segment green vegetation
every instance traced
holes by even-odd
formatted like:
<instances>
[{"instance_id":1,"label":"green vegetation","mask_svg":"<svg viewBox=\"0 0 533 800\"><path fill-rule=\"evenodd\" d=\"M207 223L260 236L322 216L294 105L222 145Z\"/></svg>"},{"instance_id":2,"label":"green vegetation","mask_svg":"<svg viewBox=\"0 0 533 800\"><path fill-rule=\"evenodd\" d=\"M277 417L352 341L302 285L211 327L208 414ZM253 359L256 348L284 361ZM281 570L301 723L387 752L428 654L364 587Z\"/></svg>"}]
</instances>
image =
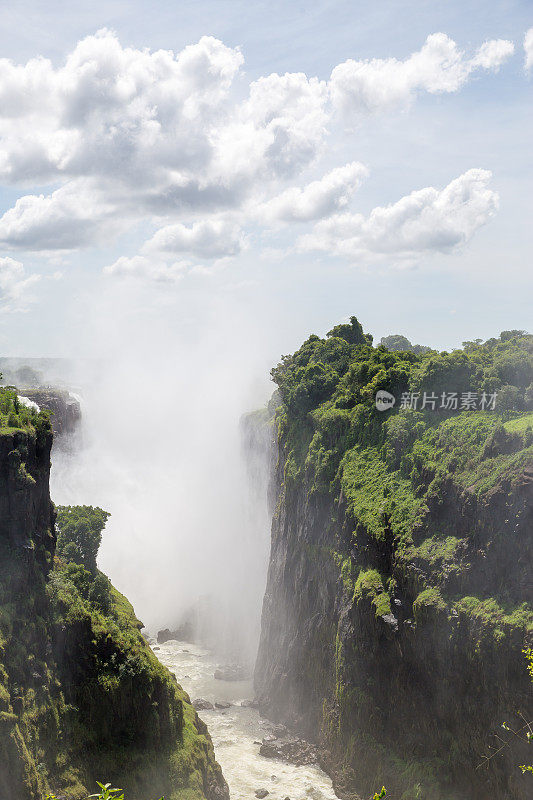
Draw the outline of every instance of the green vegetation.
<instances>
[{"instance_id":1,"label":"green vegetation","mask_svg":"<svg viewBox=\"0 0 533 800\"><path fill-rule=\"evenodd\" d=\"M35 563L31 568L31 582L28 586L28 564L17 550L3 543L0 549L0 745L0 760L9 772L0 773L0 790L23 800L37 800L52 791L57 797L84 800L98 777L104 775L125 788L126 795L150 799L163 795L169 800L202 800L209 795L208 786L224 785L206 730L174 677L162 666L145 642L131 605L96 567L97 550L108 514L99 507L60 507L57 511L59 547L47 578ZM118 799L122 796L104 786L97 797Z\"/></svg>"},{"instance_id":2,"label":"green vegetation","mask_svg":"<svg viewBox=\"0 0 533 800\"><path fill-rule=\"evenodd\" d=\"M44 411L38 412L21 404L18 398L16 389L9 387L0 387L0 437L11 435L20 432L37 438L42 441L46 432L50 428L49 412Z\"/></svg>"},{"instance_id":3,"label":"green vegetation","mask_svg":"<svg viewBox=\"0 0 533 800\"><path fill-rule=\"evenodd\" d=\"M58 556L66 561L80 565L93 575L97 572L96 560L102 537L102 532L106 524L109 514L101 509L89 506L79 506L75 507L58 507L56 523L57 531L57 539L56 552Z\"/></svg>"},{"instance_id":4,"label":"green vegetation","mask_svg":"<svg viewBox=\"0 0 533 800\"><path fill-rule=\"evenodd\" d=\"M112 788L111 784L104 784L96 782L100 789L98 793L89 795L88 799L93 798L96 800L125 800L124 794L122 789ZM54 795L49 794L45 800L60 800ZM160 798L160 800L164 800L164 798Z\"/></svg>"},{"instance_id":5,"label":"green vegetation","mask_svg":"<svg viewBox=\"0 0 533 800\"><path fill-rule=\"evenodd\" d=\"M468 342L450 353L412 344L400 335L384 338L376 348L353 316L348 324L334 327L324 339L312 334L294 354L285 356L271 372L281 400L275 415L283 477L279 505L291 546L298 555L297 573L320 581L320 557L323 571L338 567L338 629L329 644L331 664L329 683L309 686L309 693L331 692L322 703L322 736L343 770L369 776L362 790L370 793L381 779L397 797L456 798L449 782L459 774L471 776L472 786L483 779L473 755L500 709L528 691L513 665L524 646L533 646L533 611L525 587L530 585L531 544L529 522L533 457L533 337L523 331L506 331L496 338ZM453 701L455 680L462 674L470 676L470 683L462 688L465 707L457 708ZM374 402L378 389L393 394L397 402L389 411L379 411ZM388 721L391 712L405 715L402 734ZM500 762L494 776L495 786L511 767ZM500 796L524 797L514 784ZM445 404L450 393L456 393L457 404ZM435 402L424 405L424 394ZM313 652L301 660L313 662ZM312 621L300 619L303 628Z\"/></svg>"}]
</instances>

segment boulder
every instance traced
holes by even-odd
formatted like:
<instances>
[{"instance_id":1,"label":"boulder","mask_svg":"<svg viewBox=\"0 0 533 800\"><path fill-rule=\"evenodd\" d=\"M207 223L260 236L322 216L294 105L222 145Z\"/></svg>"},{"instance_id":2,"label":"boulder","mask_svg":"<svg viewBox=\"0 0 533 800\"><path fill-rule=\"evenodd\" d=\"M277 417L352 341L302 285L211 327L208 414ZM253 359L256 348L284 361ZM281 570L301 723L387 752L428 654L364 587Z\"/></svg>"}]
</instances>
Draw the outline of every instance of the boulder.
<instances>
[{"instance_id":1,"label":"boulder","mask_svg":"<svg viewBox=\"0 0 533 800\"><path fill-rule=\"evenodd\" d=\"M193 701L192 705L197 711L212 710L214 709L214 705L210 702L202 698L198 698Z\"/></svg>"}]
</instances>

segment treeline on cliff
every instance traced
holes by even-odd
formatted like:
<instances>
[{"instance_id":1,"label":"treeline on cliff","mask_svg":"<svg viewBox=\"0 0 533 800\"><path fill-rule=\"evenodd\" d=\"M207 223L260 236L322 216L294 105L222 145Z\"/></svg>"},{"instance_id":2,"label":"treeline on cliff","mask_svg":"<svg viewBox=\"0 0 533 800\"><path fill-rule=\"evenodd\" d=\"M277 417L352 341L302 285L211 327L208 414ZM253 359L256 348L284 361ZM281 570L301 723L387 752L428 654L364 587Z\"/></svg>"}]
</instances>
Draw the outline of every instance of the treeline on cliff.
<instances>
[{"instance_id":1,"label":"treeline on cliff","mask_svg":"<svg viewBox=\"0 0 533 800\"><path fill-rule=\"evenodd\" d=\"M294 723L323 743L328 763L342 796L365 796L384 782L395 797L449 800L515 800L529 797L532 775L523 776L519 766L532 761L526 745L501 726L512 721L513 729L532 719L531 687L524 650L531 646L533 631L531 561L533 554L533 337L522 331L508 331L487 341L464 342L463 348L445 353L412 344L398 336L376 347L355 318L332 329L326 338L311 335L296 353L284 357L272 372L281 402L275 416L278 498L273 525L271 557L256 678L259 699L269 715ZM395 397L395 403L380 411L375 405L379 391Z\"/></svg>"}]
</instances>

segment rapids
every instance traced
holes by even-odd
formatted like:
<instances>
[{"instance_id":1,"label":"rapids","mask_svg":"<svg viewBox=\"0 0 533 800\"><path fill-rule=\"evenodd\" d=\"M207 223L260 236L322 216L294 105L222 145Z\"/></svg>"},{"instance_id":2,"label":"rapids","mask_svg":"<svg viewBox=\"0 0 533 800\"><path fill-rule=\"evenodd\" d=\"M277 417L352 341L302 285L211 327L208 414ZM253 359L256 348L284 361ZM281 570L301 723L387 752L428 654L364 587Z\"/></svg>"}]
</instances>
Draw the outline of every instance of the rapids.
<instances>
[{"instance_id":1,"label":"rapids","mask_svg":"<svg viewBox=\"0 0 533 800\"><path fill-rule=\"evenodd\" d=\"M230 708L201 711L200 716L206 723L213 741L217 759L220 764L229 787L232 800L254 800L256 790L265 789L269 792L268 800L309 800L337 800L330 779L318 766L297 766L261 756L259 752L259 742L272 731L272 725L266 720L262 719L256 709L240 706L241 701L253 698L252 681L228 682L213 679L217 663L210 652L192 644L173 640L157 646L155 653L162 663L174 673L191 699L202 698L212 703L219 702L233 703Z\"/></svg>"}]
</instances>

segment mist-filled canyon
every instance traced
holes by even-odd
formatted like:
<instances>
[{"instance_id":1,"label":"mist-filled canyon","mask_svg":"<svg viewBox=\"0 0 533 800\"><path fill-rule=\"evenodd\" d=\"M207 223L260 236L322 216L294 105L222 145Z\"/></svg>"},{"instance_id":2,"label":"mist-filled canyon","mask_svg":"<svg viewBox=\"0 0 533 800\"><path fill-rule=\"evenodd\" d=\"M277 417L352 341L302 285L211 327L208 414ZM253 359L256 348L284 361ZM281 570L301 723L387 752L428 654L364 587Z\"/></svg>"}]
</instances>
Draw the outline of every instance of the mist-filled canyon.
<instances>
[{"instance_id":1,"label":"mist-filled canyon","mask_svg":"<svg viewBox=\"0 0 533 800\"><path fill-rule=\"evenodd\" d=\"M0 800L530 800L533 795L533 395L532 233L533 18L528 0L435 2L338 0L250 2L227 0L40 3L16 1L0 7Z\"/></svg>"}]
</instances>

